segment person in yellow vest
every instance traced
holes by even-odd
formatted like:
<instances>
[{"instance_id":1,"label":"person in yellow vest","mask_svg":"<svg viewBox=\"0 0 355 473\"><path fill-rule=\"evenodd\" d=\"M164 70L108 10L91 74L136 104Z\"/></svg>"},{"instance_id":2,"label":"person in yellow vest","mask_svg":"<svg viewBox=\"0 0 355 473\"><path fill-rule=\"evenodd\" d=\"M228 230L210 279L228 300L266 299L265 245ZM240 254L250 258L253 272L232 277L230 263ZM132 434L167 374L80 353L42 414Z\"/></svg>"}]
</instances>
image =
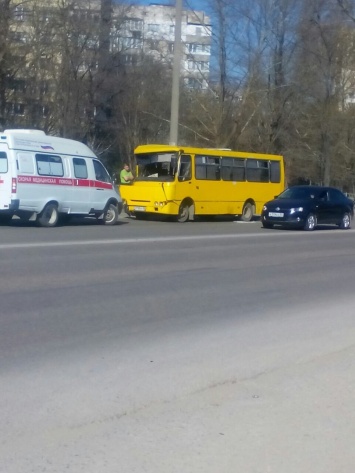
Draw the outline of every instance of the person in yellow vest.
<instances>
[{"instance_id":1,"label":"person in yellow vest","mask_svg":"<svg viewBox=\"0 0 355 473\"><path fill-rule=\"evenodd\" d=\"M123 169L121 170L120 175L120 184L130 184L133 182L134 178L129 166L127 163L124 163Z\"/></svg>"},{"instance_id":2,"label":"person in yellow vest","mask_svg":"<svg viewBox=\"0 0 355 473\"><path fill-rule=\"evenodd\" d=\"M124 186L131 185L134 179L134 177L130 169L130 166L126 163L124 163L123 168L120 173L120 183L121 189L120 193L123 200L123 210L130 218L131 214L129 210L125 196L124 190Z\"/></svg>"}]
</instances>

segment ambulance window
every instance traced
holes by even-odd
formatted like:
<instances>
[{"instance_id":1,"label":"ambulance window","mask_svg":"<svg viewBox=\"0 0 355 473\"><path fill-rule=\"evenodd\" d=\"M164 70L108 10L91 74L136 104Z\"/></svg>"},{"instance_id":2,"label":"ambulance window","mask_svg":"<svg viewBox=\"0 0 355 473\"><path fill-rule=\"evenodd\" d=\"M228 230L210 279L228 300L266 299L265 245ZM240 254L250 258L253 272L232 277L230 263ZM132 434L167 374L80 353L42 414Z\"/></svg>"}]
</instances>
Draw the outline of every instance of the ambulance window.
<instances>
[{"instance_id":1,"label":"ambulance window","mask_svg":"<svg viewBox=\"0 0 355 473\"><path fill-rule=\"evenodd\" d=\"M99 181L112 183L110 182L112 182L110 177L108 173L100 161L94 160L93 161L96 179Z\"/></svg>"},{"instance_id":2,"label":"ambulance window","mask_svg":"<svg viewBox=\"0 0 355 473\"><path fill-rule=\"evenodd\" d=\"M29 153L20 153L17 155L18 159L19 171L22 173L30 174L34 174L34 167L33 156Z\"/></svg>"},{"instance_id":3,"label":"ambulance window","mask_svg":"<svg viewBox=\"0 0 355 473\"><path fill-rule=\"evenodd\" d=\"M40 175L55 176L61 177L64 175L64 171L61 157L60 156L40 154L35 155L36 158L38 174Z\"/></svg>"},{"instance_id":4,"label":"ambulance window","mask_svg":"<svg viewBox=\"0 0 355 473\"><path fill-rule=\"evenodd\" d=\"M85 159L79 158L73 158L74 172L75 177L79 179L85 179L89 176L88 175L87 167Z\"/></svg>"},{"instance_id":5,"label":"ambulance window","mask_svg":"<svg viewBox=\"0 0 355 473\"><path fill-rule=\"evenodd\" d=\"M8 165L7 156L5 152L0 152L0 173L7 173L8 169Z\"/></svg>"}]
</instances>

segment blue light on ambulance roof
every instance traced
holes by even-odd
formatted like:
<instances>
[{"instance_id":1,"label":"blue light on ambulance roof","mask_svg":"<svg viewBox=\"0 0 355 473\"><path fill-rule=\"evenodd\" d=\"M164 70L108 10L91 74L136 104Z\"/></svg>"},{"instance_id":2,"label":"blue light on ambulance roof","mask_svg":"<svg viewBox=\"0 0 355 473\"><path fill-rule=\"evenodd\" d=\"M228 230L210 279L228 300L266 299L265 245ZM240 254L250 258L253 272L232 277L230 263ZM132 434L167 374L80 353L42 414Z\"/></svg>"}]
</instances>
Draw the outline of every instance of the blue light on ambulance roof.
<instances>
[{"instance_id":1,"label":"blue light on ambulance roof","mask_svg":"<svg viewBox=\"0 0 355 473\"><path fill-rule=\"evenodd\" d=\"M6 139L6 135L2 135L1 134L0 139Z\"/></svg>"}]
</instances>

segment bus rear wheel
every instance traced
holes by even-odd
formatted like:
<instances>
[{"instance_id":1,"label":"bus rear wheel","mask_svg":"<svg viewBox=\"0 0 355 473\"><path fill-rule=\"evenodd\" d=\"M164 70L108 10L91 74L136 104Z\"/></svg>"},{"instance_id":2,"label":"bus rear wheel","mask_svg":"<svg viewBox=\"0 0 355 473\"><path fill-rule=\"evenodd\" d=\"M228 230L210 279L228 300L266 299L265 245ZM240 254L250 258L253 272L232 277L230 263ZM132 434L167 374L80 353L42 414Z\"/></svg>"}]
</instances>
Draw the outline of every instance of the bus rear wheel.
<instances>
[{"instance_id":1,"label":"bus rear wheel","mask_svg":"<svg viewBox=\"0 0 355 473\"><path fill-rule=\"evenodd\" d=\"M245 222L249 222L251 221L253 217L255 212L255 208L253 204L249 202L246 202L244 205L241 217L241 220Z\"/></svg>"}]
</instances>

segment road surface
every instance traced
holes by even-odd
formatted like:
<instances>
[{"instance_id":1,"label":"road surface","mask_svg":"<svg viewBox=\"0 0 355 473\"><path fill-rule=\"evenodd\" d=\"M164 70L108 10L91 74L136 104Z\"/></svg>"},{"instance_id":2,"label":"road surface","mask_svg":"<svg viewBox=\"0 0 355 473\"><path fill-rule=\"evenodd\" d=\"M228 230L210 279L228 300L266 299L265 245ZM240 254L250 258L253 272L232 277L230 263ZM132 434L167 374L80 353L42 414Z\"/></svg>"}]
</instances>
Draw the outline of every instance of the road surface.
<instances>
[{"instance_id":1,"label":"road surface","mask_svg":"<svg viewBox=\"0 0 355 473\"><path fill-rule=\"evenodd\" d=\"M0 227L1 238L0 333L0 473L48 472L95 473L352 473L355 462L354 444L355 332L354 288L355 232L326 229L311 232L261 229L259 221L247 224L228 221L186 223L144 222L121 217L120 224L110 229L87 221L49 230L14 222L10 227Z\"/></svg>"}]
</instances>

